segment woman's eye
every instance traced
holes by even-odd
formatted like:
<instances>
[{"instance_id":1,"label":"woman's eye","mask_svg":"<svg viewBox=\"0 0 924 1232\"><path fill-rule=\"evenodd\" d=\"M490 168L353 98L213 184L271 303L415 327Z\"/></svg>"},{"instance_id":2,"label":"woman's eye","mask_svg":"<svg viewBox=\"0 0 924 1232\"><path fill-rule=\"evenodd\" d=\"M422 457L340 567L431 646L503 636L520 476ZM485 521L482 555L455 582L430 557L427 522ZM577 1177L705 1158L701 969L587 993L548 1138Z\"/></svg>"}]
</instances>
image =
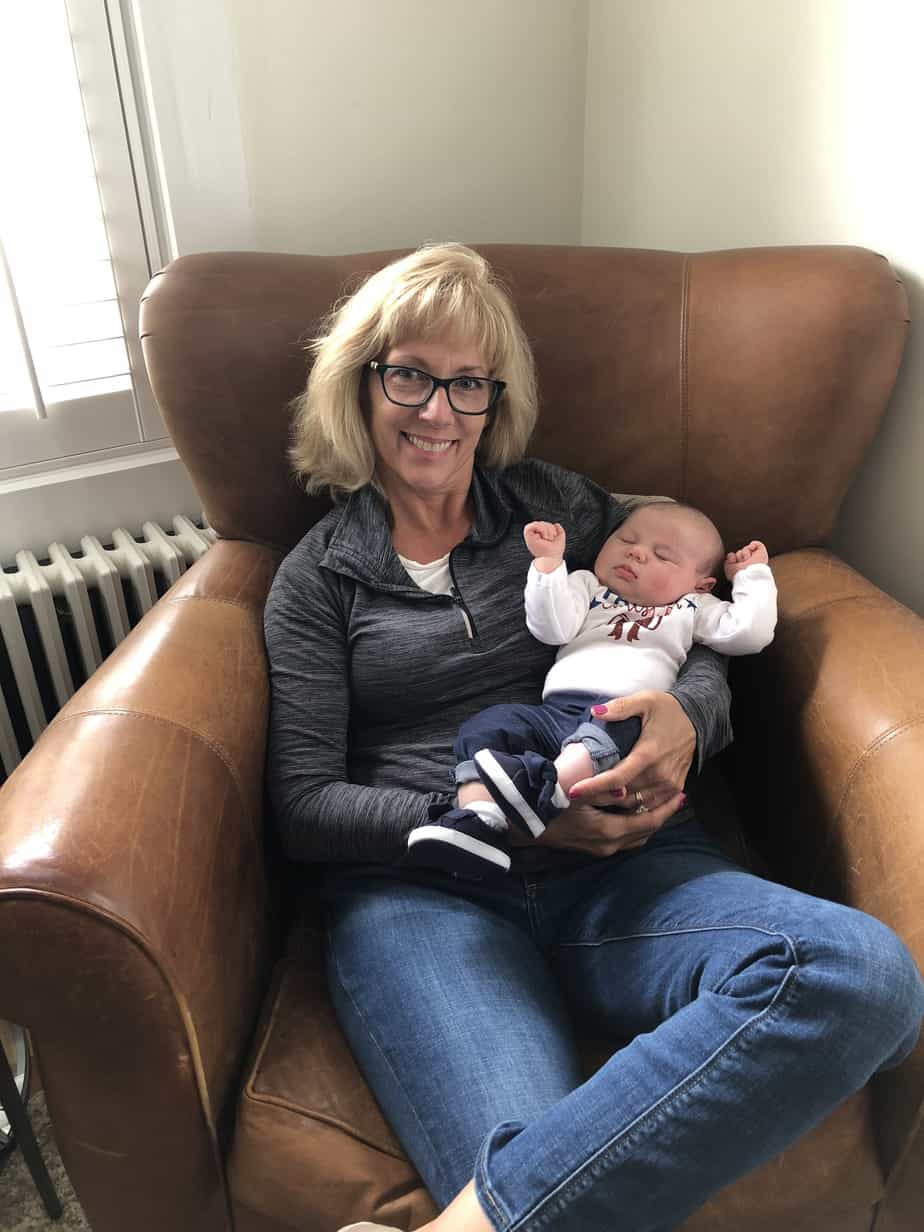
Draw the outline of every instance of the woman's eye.
<instances>
[{"instance_id":1,"label":"woman's eye","mask_svg":"<svg viewBox=\"0 0 924 1232\"><path fill-rule=\"evenodd\" d=\"M422 378L422 374L418 370L410 368L392 368L391 372L391 376L393 380L408 382L418 381Z\"/></svg>"},{"instance_id":2,"label":"woman's eye","mask_svg":"<svg viewBox=\"0 0 924 1232\"><path fill-rule=\"evenodd\" d=\"M453 382L453 386L463 393L472 393L480 388L481 382L478 378L468 377L458 377Z\"/></svg>"}]
</instances>

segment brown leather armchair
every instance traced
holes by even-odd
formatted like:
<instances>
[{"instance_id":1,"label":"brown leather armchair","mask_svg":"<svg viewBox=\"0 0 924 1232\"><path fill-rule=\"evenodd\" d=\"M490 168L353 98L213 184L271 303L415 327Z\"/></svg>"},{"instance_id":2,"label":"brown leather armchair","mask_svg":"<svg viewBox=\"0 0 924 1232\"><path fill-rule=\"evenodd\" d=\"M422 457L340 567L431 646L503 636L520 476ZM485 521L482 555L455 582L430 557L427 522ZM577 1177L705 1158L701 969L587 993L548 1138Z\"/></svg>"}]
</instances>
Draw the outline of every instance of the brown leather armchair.
<instances>
[{"instance_id":1,"label":"brown leather armchair","mask_svg":"<svg viewBox=\"0 0 924 1232\"><path fill-rule=\"evenodd\" d=\"M152 281L142 311L144 346L154 391L220 540L171 590L63 710L0 793L0 1014L32 1029L60 1150L95 1232L326 1232L361 1216L410 1229L432 1214L432 1205L354 1065L327 1001L317 912L264 833L263 768L268 699L261 612L277 563L326 506L299 493L285 467L286 404L305 378L301 340L349 283L393 254L334 257L213 253L180 258ZM533 451L621 491L667 493L705 507L731 543L760 536L771 545L782 613L773 647L733 666L737 741L698 785L714 819L737 797L744 830L722 821L727 842L779 878L879 915L924 959L924 623L824 549L846 489L872 438L896 377L906 333L907 300L886 260L860 248L759 249L695 254L558 247L486 247L513 290L538 358L543 405ZM690 1232L867 1232L912 1232L924 1211L924 1048L897 1070L878 1077L783 1155L719 1194L683 1226ZM587 1041L588 1066L618 1041Z\"/></svg>"}]
</instances>

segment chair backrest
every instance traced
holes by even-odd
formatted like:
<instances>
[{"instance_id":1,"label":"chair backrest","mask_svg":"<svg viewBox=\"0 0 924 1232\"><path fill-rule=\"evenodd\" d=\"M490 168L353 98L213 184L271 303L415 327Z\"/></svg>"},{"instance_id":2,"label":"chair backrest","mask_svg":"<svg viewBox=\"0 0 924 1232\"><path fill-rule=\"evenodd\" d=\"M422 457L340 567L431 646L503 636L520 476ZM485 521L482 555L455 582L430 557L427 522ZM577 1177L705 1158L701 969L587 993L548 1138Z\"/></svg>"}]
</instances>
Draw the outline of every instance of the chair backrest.
<instances>
[{"instance_id":1,"label":"chair backrest","mask_svg":"<svg viewBox=\"0 0 924 1232\"><path fill-rule=\"evenodd\" d=\"M894 385L907 332L907 299L887 260L865 249L836 246L750 249L691 254L602 248L480 245L513 294L537 358L542 413L529 452L581 471L614 491L664 493L700 506L713 517L729 543L762 537L774 553L826 542L849 483L875 432ZM383 252L337 257L250 253L204 253L179 258L152 280L142 306L141 333L152 386L176 445L199 491L208 520L222 536L292 546L329 504L306 497L293 481L285 456L289 401L304 385L308 362L303 346L333 302L399 253Z\"/></svg>"}]
</instances>

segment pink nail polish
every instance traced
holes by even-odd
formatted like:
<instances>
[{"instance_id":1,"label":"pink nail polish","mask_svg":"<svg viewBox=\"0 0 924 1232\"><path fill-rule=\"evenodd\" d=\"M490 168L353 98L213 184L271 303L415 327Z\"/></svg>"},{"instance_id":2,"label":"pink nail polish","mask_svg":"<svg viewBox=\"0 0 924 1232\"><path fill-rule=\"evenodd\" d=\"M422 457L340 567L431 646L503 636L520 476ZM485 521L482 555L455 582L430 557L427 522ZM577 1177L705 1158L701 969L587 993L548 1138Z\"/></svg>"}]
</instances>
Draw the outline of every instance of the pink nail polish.
<instances>
[{"instance_id":1,"label":"pink nail polish","mask_svg":"<svg viewBox=\"0 0 924 1232\"><path fill-rule=\"evenodd\" d=\"M580 792L576 788L572 787L568 792L569 799L573 799L580 798Z\"/></svg>"},{"instance_id":2,"label":"pink nail polish","mask_svg":"<svg viewBox=\"0 0 924 1232\"><path fill-rule=\"evenodd\" d=\"M607 707L604 705L595 705L591 707L591 712L596 715L601 715L606 713Z\"/></svg>"},{"instance_id":3,"label":"pink nail polish","mask_svg":"<svg viewBox=\"0 0 924 1232\"><path fill-rule=\"evenodd\" d=\"M624 787L619 787L612 790L612 795L616 798L620 798L625 797L627 793L627 789Z\"/></svg>"}]
</instances>

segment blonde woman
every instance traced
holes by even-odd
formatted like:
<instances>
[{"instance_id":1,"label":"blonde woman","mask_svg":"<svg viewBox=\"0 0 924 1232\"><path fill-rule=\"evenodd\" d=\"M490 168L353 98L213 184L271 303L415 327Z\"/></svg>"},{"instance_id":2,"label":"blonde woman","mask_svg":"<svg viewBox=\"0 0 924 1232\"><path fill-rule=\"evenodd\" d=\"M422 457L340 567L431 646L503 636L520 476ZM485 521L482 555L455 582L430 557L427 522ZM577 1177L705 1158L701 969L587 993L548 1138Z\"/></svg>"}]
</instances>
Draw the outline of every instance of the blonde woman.
<instances>
[{"instance_id":1,"label":"blonde woman","mask_svg":"<svg viewBox=\"0 0 924 1232\"><path fill-rule=\"evenodd\" d=\"M462 719L494 703L536 702L556 650L531 638L521 617L526 522L541 520L569 526L568 566L588 569L596 547L628 512L582 476L524 457L536 408L532 358L511 303L483 258L461 245L441 245L414 253L374 275L336 311L315 346L314 368L296 411L292 461L310 489L330 489L338 503L284 560L265 611L273 699L267 770L276 821L290 858L315 865L327 923L329 987L339 1020L376 1098L441 1211L426 1232L665 1230L676 1226L715 1191L785 1147L878 1070L898 1063L915 1044L924 1008L921 980L902 942L870 916L756 878L736 867L717 849L683 801L687 772L728 740L728 698L722 662L711 650L694 647L670 693L649 691L608 704L606 718L639 717L642 733L629 756L585 784L583 795L536 841L518 847L502 886L401 866L410 829L452 807L452 740ZM572 1036L575 1021L587 1033L631 1040L585 1083ZM621 814L596 807L621 801L633 805Z\"/></svg>"}]
</instances>

